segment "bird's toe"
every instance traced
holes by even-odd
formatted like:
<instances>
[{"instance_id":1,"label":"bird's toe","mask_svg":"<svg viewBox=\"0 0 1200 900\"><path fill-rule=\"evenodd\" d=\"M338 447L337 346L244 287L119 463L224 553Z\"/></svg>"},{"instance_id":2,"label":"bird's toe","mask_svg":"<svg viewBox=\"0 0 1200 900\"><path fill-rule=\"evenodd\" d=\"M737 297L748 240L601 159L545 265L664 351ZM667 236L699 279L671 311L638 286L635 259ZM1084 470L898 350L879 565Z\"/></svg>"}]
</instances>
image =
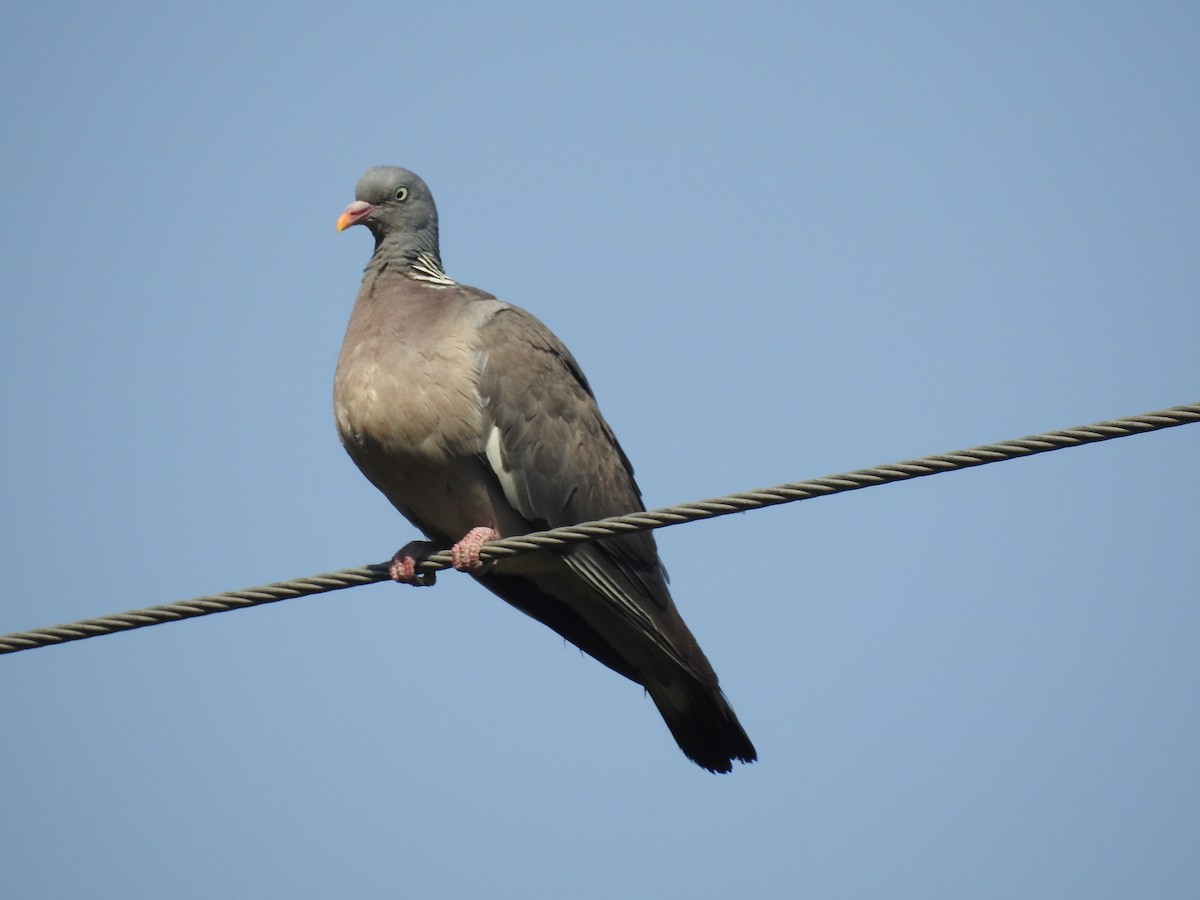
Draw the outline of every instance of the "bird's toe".
<instances>
[{"instance_id":1,"label":"bird's toe","mask_svg":"<svg viewBox=\"0 0 1200 900\"><path fill-rule=\"evenodd\" d=\"M480 557L481 548L488 541L499 539L500 535L493 527L481 526L474 528L451 548L453 567L459 571L477 574L481 573L487 565Z\"/></svg>"},{"instance_id":2,"label":"bird's toe","mask_svg":"<svg viewBox=\"0 0 1200 900\"><path fill-rule=\"evenodd\" d=\"M418 567L434 550L433 545L424 541L411 541L394 554L389 567L389 575L395 582L417 586L430 586L436 582L436 572L419 572Z\"/></svg>"}]
</instances>

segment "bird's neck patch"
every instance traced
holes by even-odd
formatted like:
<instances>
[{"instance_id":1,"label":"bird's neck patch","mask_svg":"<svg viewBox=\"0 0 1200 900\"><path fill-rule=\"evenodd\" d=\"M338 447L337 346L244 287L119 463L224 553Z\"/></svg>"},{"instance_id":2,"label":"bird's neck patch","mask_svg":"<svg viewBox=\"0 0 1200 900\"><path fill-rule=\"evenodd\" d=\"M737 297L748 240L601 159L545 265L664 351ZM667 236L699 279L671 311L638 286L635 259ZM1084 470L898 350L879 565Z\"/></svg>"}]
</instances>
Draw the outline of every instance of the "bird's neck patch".
<instances>
[{"instance_id":1,"label":"bird's neck patch","mask_svg":"<svg viewBox=\"0 0 1200 900\"><path fill-rule=\"evenodd\" d=\"M441 267L440 261L436 257L421 251L411 263L409 272L410 276L417 280L440 285L455 285L456 283L445 274Z\"/></svg>"}]
</instances>

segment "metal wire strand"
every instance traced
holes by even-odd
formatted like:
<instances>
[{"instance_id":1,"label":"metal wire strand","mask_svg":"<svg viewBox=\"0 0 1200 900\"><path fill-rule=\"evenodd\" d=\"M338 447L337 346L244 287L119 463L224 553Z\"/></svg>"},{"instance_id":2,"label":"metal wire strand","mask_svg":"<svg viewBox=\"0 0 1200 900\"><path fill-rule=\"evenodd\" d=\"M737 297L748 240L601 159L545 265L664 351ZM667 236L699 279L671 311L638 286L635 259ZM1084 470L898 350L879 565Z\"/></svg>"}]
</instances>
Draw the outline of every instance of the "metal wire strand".
<instances>
[{"instance_id":1,"label":"metal wire strand","mask_svg":"<svg viewBox=\"0 0 1200 900\"><path fill-rule=\"evenodd\" d=\"M480 553L481 560L492 560L614 536L824 496L1139 434L1200 421L1200 402L1138 415L890 464L642 512L608 518L485 543ZM0 655L204 615L388 580L388 563L381 563L115 614L77 622L0 636ZM430 555L419 567L420 572L434 572L452 566L449 550Z\"/></svg>"}]
</instances>

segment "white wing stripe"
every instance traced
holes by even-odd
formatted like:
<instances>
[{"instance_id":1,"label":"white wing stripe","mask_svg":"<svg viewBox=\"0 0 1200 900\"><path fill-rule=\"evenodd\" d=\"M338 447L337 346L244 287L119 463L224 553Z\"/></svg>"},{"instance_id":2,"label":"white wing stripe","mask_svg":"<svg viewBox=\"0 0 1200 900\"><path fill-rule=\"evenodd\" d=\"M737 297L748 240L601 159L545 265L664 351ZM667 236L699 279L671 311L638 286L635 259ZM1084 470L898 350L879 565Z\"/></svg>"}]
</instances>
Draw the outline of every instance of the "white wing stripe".
<instances>
[{"instance_id":1,"label":"white wing stripe","mask_svg":"<svg viewBox=\"0 0 1200 900\"><path fill-rule=\"evenodd\" d=\"M511 471L504 466L501 444L501 435L499 427L493 426L489 432L485 448L485 455L490 466L502 488L505 498L513 509L519 512L521 508L516 482Z\"/></svg>"}]
</instances>

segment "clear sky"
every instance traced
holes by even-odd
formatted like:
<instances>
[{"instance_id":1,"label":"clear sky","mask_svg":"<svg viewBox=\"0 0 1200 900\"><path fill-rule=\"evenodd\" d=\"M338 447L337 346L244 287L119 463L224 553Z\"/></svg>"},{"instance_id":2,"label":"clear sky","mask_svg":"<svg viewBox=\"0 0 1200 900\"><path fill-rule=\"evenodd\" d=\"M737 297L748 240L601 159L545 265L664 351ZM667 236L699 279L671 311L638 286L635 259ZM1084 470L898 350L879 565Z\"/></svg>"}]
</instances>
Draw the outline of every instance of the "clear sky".
<instances>
[{"instance_id":1,"label":"clear sky","mask_svg":"<svg viewBox=\"0 0 1200 900\"><path fill-rule=\"evenodd\" d=\"M15 631L381 560L417 534L355 470L333 433L331 372L371 242L366 230L333 231L363 168L396 163L422 174L438 199L447 272L537 313L574 349L655 507L1200 400L1200 7L1193 3L381 3L249 3L237 5L26 3L8 10L0 37L2 247L0 553L5 572L0 631ZM687 763L643 693L453 572L424 592L383 584L0 658L0 873L10 898L659 897L1032 898L1193 897L1200 882L1200 477L1200 425L659 532L678 602L762 757L720 778Z\"/></svg>"}]
</instances>

